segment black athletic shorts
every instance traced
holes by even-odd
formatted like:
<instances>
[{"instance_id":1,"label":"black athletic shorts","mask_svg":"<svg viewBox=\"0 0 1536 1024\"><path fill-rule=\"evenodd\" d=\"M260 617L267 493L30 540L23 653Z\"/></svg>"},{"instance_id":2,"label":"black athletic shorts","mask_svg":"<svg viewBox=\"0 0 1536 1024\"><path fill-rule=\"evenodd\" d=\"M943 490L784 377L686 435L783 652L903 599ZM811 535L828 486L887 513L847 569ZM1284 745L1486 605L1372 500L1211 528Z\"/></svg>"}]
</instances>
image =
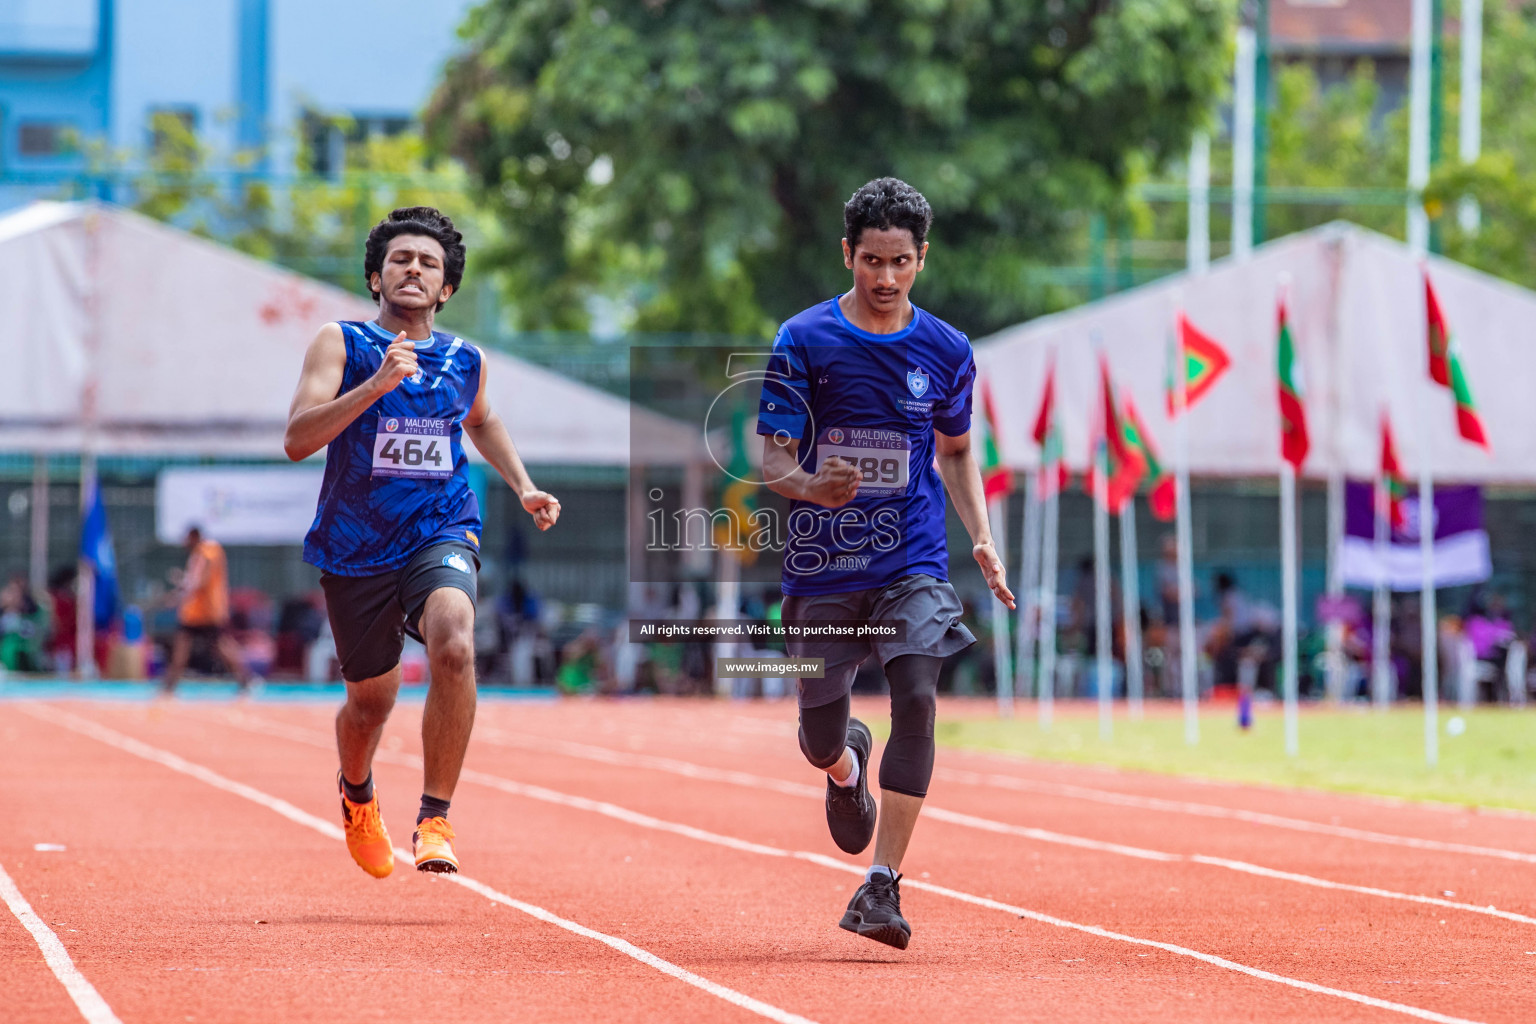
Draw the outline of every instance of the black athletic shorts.
<instances>
[{"instance_id":1,"label":"black athletic shorts","mask_svg":"<svg viewBox=\"0 0 1536 1024\"><path fill-rule=\"evenodd\" d=\"M419 622L426 602L432 591L446 587L462 590L474 603L477 597L478 553L463 542L443 542L423 548L403 568L372 576L354 577L322 573L321 580L343 679L353 683L383 675L398 665L406 633L420 641Z\"/></svg>"},{"instance_id":2,"label":"black athletic shorts","mask_svg":"<svg viewBox=\"0 0 1536 1024\"><path fill-rule=\"evenodd\" d=\"M812 708L827 705L850 693L858 668L873 651L883 665L896 657L915 653L944 658L970 647L977 639L961 621L963 606L950 583L926 574L908 574L881 588L822 595L788 595L782 603L782 618L787 621L824 622L851 621L902 621L906 635L896 640L865 640L794 638L785 641L790 655L796 658L825 658L825 677L799 679L799 707Z\"/></svg>"}]
</instances>

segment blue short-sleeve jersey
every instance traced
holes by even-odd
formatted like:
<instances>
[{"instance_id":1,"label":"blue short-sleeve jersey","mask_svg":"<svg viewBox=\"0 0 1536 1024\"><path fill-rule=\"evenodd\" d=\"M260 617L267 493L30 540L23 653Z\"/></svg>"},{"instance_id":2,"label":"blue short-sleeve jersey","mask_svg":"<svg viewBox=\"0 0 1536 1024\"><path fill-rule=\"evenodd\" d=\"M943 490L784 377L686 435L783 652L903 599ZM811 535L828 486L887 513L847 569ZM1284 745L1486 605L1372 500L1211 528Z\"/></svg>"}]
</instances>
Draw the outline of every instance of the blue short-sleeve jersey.
<instances>
[{"instance_id":1,"label":"blue short-sleeve jersey","mask_svg":"<svg viewBox=\"0 0 1536 1024\"><path fill-rule=\"evenodd\" d=\"M431 341L416 342L418 373L375 401L329 444L317 513L304 545L304 560L325 571L342 576L370 576L401 568L426 545L452 540L478 548L481 528L479 504L467 478L467 459L462 444L462 422L473 405L480 386L482 359L479 349L451 335L433 331ZM347 349L341 395L361 385L377 371L394 336L371 322L340 322Z\"/></svg>"},{"instance_id":2,"label":"blue short-sleeve jersey","mask_svg":"<svg viewBox=\"0 0 1536 1024\"><path fill-rule=\"evenodd\" d=\"M912 322L900 332L876 335L852 325L834 298L805 311L783 324L776 338L760 400L757 432L799 440L800 467L813 474L824 459L834 455L857 466L862 479L856 499L837 510L802 501L792 502L782 580L785 594L814 595L878 588L913 572L948 580L944 489L934 464L934 431L955 437L969 432L975 364L967 336L914 305Z\"/></svg>"}]
</instances>

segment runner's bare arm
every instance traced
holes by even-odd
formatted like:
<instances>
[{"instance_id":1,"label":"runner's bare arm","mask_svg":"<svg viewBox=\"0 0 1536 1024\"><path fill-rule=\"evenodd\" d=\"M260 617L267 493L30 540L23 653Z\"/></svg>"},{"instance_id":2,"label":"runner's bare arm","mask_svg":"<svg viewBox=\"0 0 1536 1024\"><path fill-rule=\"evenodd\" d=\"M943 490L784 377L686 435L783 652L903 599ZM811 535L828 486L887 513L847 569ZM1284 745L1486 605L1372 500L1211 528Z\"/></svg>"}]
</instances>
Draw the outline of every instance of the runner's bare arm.
<instances>
[{"instance_id":1,"label":"runner's bare arm","mask_svg":"<svg viewBox=\"0 0 1536 1024\"><path fill-rule=\"evenodd\" d=\"M463 422L464 431L479 451L519 497L524 509L531 514L538 529L544 531L556 524L561 510L560 502L552 495L535 487L524 466L509 433L500 417L490 406L486 389L488 367L482 355L480 382L476 398Z\"/></svg>"},{"instance_id":2,"label":"runner's bare arm","mask_svg":"<svg viewBox=\"0 0 1536 1024\"><path fill-rule=\"evenodd\" d=\"M969 433L952 437L935 430L936 465L956 511L973 542L973 555L994 595L1011 609L1016 608L1014 596L1006 585L1006 570L996 553L987 512L982 479L971 446Z\"/></svg>"},{"instance_id":3,"label":"runner's bare arm","mask_svg":"<svg viewBox=\"0 0 1536 1024\"><path fill-rule=\"evenodd\" d=\"M341 327L334 322L323 326L307 350L300 381L291 405L284 441L284 453L293 461L303 460L329 443L381 396L393 390L404 379L418 371L413 344L402 331L390 345L378 371L361 385L344 394L339 394L343 382L346 359L345 343Z\"/></svg>"},{"instance_id":4,"label":"runner's bare arm","mask_svg":"<svg viewBox=\"0 0 1536 1024\"><path fill-rule=\"evenodd\" d=\"M799 439L780 439L776 436L764 435L763 478L770 489L792 500L807 501L830 508L836 508L846 504L856 496L861 478L857 467L835 456L826 459L814 474L808 473L798 464Z\"/></svg>"}]
</instances>

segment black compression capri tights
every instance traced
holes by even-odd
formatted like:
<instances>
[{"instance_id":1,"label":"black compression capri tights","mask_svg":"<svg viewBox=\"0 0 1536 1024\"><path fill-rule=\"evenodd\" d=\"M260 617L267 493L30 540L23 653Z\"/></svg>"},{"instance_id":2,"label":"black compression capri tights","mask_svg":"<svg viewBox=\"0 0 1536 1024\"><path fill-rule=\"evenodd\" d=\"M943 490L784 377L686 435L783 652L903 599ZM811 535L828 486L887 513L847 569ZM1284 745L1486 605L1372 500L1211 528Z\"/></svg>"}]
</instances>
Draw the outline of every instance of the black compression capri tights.
<instances>
[{"instance_id":1,"label":"black compression capri tights","mask_svg":"<svg viewBox=\"0 0 1536 1024\"><path fill-rule=\"evenodd\" d=\"M880 788L920 798L925 797L932 775L935 751L934 735L936 685L943 659L927 655L913 654L896 657L885 665L891 696L891 734L878 770ZM799 746L810 763L824 770L836 764L847 744L847 731L850 714L850 699L846 694L834 703L800 710Z\"/></svg>"}]
</instances>

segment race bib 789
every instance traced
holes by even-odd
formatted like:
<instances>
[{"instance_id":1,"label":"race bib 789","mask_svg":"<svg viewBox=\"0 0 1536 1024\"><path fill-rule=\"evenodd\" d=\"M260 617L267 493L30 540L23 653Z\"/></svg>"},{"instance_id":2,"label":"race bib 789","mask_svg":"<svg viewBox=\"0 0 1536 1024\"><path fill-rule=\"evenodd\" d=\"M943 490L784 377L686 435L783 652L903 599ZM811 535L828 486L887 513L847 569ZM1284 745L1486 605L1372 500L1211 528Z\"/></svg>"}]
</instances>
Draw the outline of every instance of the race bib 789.
<instances>
[{"instance_id":1,"label":"race bib 789","mask_svg":"<svg viewBox=\"0 0 1536 1024\"><path fill-rule=\"evenodd\" d=\"M453 471L449 433L452 421L448 419L393 417L381 415L373 448L372 475L387 477L448 478Z\"/></svg>"},{"instance_id":2,"label":"race bib 789","mask_svg":"<svg viewBox=\"0 0 1536 1024\"><path fill-rule=\"evenodd\" d=\"M821 431L816 450L818 466L833 455L853 465L860 473L859 495L886 496L904 493L909 482L910 443L905 434L899 431L865 428L833 428Z\"/></svg>"}]
</instances>

